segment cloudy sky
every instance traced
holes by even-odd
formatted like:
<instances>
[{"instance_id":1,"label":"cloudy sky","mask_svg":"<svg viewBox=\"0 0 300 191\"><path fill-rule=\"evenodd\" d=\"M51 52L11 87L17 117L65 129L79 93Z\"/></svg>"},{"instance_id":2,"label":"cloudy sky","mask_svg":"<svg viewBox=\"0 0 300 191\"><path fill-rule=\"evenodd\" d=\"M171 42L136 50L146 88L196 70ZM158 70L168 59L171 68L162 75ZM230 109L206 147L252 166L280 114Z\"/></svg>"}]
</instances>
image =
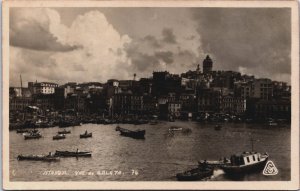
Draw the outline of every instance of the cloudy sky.
<instances>
[{"instance_id":1,"label":"cloudy sky","mask_svg":"<svg viewBox=\"0 0 300 191\"><path fill-rule=\"evenodd\" d=\"M194 70L199 63L202 68L202 62L207 53L214 60L214 70L231 70L254 75L258 77L266 77L275 80L290 82L291 68L291 34L290 9L286 8L10 8L10 86L20 86L19 75L22 74L23 81L45 81L56 82L60 84L71 81L80 82L96 81L105 82L110 78L125 79L132 79L135 72L138 78L151 76L153 71L168 71L179 74L188 70Z\"/></svg>"}]
</instances>

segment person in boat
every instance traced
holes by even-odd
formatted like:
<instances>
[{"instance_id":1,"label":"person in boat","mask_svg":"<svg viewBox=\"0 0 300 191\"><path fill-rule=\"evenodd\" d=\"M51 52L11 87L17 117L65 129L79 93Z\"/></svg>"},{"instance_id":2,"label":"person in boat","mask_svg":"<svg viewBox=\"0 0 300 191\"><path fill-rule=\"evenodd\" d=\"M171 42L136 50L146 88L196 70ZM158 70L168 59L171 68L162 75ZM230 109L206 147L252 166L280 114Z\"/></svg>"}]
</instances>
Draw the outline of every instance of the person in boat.
<instances>
[{"instance_id":1,"label":"person in boat","mask_svg":"<svg viewBox=\"0 0 300 191\"><path fill-rule=\"evenodd\" d=\"M52 156L52 151L51 153L50 151L48 156L52 157L50 156Z\"/></svg>"},{"instance_id":2,"label":"person in boat","mask_svg":"<svg viewBox=\"0 0 300 191\"><path fill-rule=\"evenodd\" d=\"M87 129L85 132L85 135L87 135Z\"/></svg>"},{"instance_id":3,"label":"person in boat","mask_svg":"<svg viewBox=\"0 0 300 191\"><path fill-rule=\"evenodd\" d=\"M206 160L203 161L205 162L199 162L198 160L198 167L202 169L206 169L208 166L208 164Z\"/></svg>"},{"instance_id":4,"label":"person in boat","mask_svg":"<svg viewBox=\"0 0 300 191\"><path fill-rule=\"evenodd\" d=\"M78 154L79 150L78 147L76 151Z\"/></svg>"}]
</instances>

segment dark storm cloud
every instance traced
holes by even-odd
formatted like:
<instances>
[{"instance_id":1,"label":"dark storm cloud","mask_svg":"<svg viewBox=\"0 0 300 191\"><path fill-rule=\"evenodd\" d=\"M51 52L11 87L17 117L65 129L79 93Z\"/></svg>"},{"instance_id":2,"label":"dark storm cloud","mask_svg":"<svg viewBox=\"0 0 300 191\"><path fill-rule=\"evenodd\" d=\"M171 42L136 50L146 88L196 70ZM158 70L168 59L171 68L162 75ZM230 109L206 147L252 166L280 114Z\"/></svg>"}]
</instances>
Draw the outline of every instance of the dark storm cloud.
<instances>
[{"instance_id":1,"label":"dark storm cloud","mask_svg":"<svg viewBox=\"0 0 300 191\"><path fill-rule=\"evenodd\" d=\"M238 71L239 67L246 68L248 71L259 72L260 68L265 70L264 72L269 74L268 78L283 73L291 74L291 26L290 17L291 13L289 8L216 8L206 8L200 10L192 9L193 13L194 19L198 24L198 31L201 36L202 47L205 52L213 54L216 69L233 70Z\"/></svg>"},{"instance_id":2,"label":"dark storm cloud","mask_svg":"<svg viewBox=\"0 0 300 191\"><path fill-rule=\"evenodd\" d=\"M164 28L162 32L163 37L163 41L169 43L176 43L176 38L174 34L172 29L170 28Z\"/></svg>"},{"instance_id":3,"label":"dark storm cloud","mask_svg":"<svg viewBox=\"0 0 300 191\"><path fill-rule=\"evenodd\" d=\"M53 36L49 31L49 21L39 22L31 18L15 19L17 14L18 14L16 9L11 9L10 16L10 28L9 39L10 45L23 48L35 50L50 51L71 51L81 47L74 46L64 45L58 42L56 37Z\"/></svg>"},{"instance_id":4,"label":"dark storm cloud","mask_svg":"<svg viewBox=\"0 0 300 191\"><path fill-rule=\"evenodd\" d=\"M158 59L153 55L149 55L137 52L134 57L132 57L133 68L138 70L139 71L143 71L147 69L148 68L152 68L153 66L158 64Z\"/></svg>"},{"instance_id":5,"label":"dark storm cloud","mask_svg":"<svg viewBox=\"0 0 300 191\"><path fill-rule=\"evenodd\" d=\"M161 51L159 52L155 52L156 59L157 58L163 60L166 64L170 64L173 63L174 59L173 58L173 53L170 51Z\"/></svg>"},{"instance_id":6,"label":"dark storm cloud","mask_svg":"<svg viewBox=\"0 0 300 191\"><path fill-rule=\"evenodd\" d=\"M157 48L161 47L161 45L159 41L153 36L152 35L148 35L143 38L145 41L149 41L147 42L155 48Z\"/></svg>"}]
</instances>

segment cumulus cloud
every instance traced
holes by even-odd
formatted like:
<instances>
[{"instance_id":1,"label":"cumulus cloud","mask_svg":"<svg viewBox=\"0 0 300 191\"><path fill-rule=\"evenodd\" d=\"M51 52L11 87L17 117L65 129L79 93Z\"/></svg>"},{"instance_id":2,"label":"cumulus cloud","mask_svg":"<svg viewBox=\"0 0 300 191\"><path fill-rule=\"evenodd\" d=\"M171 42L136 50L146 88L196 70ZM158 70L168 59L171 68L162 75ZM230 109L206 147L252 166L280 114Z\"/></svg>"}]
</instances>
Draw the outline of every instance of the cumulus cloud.
<instances>
[{"instance_id":1,"label":"cumulus cloud","mask_svg":"<svg viewBox=\"0 0 300 191\"><path fill-rule=\"evenodd\" d=\"M73 50L79 47L74 46L66 45L59 42L56 36L52 32L51 34L51 29L60 22L59 15L54 11L50 9L35 9L33 12L32 8L16 9L12 8L10 14L10 45L14 46L37 50L48 51L68 51ZM64 30L64 25L59 25L60 30Z\"/></svg>"},{"instance_id":2,"label":"cumulus cloud","mask_svg":"<svg viewBox=\"0 0 300 191\"><path fill-rule=\"evenodd\" d=\"M190 25L189 31L186 31L186 33L182 33L182 28L176 28L174 29L169 27L167 28L161 28L161 34L157 36L148 35L144 37L137 39L133 39L131 43L126 46L126 51L128 56L131 60L131 69L141 76L148 76L154 71L164 71L166 70L172 73L180 74L187 71L191 69L195 69L198 63L202 62L203 56L203 52L201 48L200 40L200 36L194 27Z\"/></svg>"},{"instance_id":3,"label":"cumulus cloud","mask_svg":"<svg viewBox=\"0 0 300 191\"><path fill-rule=\"evenodd\" d=\"M39 80L51 80L62 83L69 81L76 81L80 82L91 81L105 81L108 79L117 77L120 79L125 79L129 77L128 72L124 72L131 64L123 47L132 40L126 35L121 36L107 20L105 16L99 11L91 11L79 16L75 19L70 27L63 25L60 21L59 14L54 10L47 9L31 8L30 11L24 9L20 12L12 14L12 27L11 31L14 33L18 30L25 42L16 37L15 34L11 35L10 62L10 80L11 84L19 84L17 75L22 74L26 81ZM46 44L42 45L44 39ZM25 30L23 34L21 28ZM34 30L39 28L43 30ZM35 37L42 37L38 39Z\"/></svg>"}]
</instances>

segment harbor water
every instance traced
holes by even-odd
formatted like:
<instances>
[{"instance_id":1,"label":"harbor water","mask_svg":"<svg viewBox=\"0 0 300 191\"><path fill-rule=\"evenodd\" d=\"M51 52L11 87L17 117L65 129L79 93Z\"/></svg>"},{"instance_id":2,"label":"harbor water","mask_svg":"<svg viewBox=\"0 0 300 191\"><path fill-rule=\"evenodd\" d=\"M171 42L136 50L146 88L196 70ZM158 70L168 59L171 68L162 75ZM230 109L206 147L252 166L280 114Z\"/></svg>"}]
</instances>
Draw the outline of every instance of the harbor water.
<instances>
[{"instance_id":1,"label":"harbor water","mask_svg":"<svg viewBox=\"0 0 300 191\"><path fill-rule=\"evenodd\" d=\"M214 129L215 124L180 121L174 122L160 122L156 125L144 124L146 125L138 125L120 124L120 126L131 130L142 129L146 129L145 140L139 140L121 136L115 130L116 125L85 124L81 126L71 127L65 129L71 130L71 134L66 134L66 139L58 140L52 140L52 138L58 131L64 129L56 127L52 128L39 129L44 138L33 140L24 140L23 134L18 134L14 131L9 132L10 146L10 153L9 151L10 164L9 168L11 181L176 181L176 174L195 167L200 160L216 160L246 151L251 151L251 137L254 141L254 151L270 154L269 160L273 161L278 170L278 174L274 176L264 176L261 172L247 175L239 179L249 181L290 180L291 160L291 142L290 138L291 134L290 127L286 125L270 126L262 124L230 123L224 123L219 131ZM92 157L88 158L62 158L57 162L29 161L18 161L16 157L20 154L27 155L47 154L56 150L65 151L76 151L76 149L83 151L92 151ZM226 176L222 170L215 170L214 175L210 180L213 181L229 181L233 179ZM173 126L192 129L191 133L184 133L180 131L169 132L169 128ZM85 139L78 138L86 130L93 133L93 137Z\"/></svg>"}]
</instances>

